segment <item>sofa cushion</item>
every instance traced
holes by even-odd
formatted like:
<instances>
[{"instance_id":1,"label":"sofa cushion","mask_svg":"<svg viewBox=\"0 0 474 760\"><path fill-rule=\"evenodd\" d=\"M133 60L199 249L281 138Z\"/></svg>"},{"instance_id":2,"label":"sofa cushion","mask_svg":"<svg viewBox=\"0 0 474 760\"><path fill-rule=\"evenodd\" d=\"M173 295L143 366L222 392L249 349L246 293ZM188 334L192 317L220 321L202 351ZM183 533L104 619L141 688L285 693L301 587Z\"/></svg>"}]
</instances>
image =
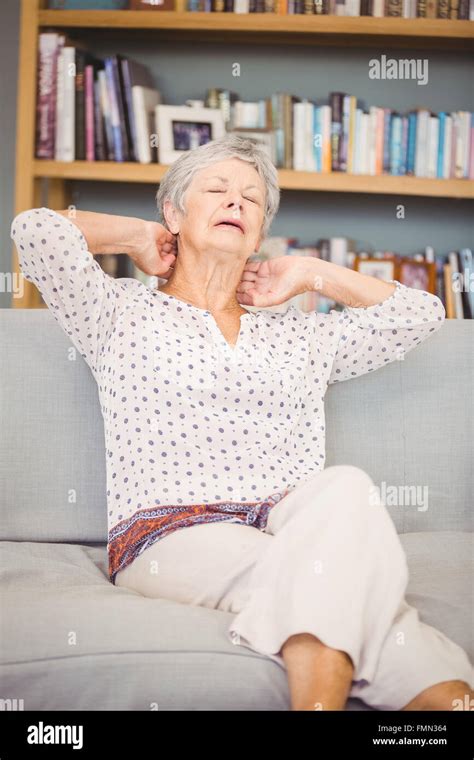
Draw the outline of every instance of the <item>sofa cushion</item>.
<instances>
[{"instance_id":1,"label":"sofa cushion","mask_svg":"<svg viewBox=\"0 0 474 760\"><path fill-rule=\"evenodd\" d=\"M127 589L113 586L108 580L106 544L96 545L0 541L2 627L1 674L4 698L23 698L25 710L108 710L149 710L154 705L163 710L288 710L290 705L285 670L273 661L245 647L233 645L225 634L233 614L159 599L149 599ZM415 533L401 536L411 570L407 601L419 610L421 619L439 629L465 648L472 660L474 652L470 615L472 600L472 534L445 531L440 533ZM348 710L371 710L358 699L349 699Z\"/></svg>"}]
</instances>

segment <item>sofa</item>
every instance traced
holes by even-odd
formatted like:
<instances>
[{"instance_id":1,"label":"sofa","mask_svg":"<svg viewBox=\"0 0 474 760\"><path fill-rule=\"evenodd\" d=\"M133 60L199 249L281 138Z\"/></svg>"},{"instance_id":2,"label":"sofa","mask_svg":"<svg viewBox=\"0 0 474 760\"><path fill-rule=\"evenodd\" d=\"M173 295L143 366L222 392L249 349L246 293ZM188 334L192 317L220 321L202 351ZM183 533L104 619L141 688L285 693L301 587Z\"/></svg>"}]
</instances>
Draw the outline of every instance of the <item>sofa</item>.
<instances>
[{"instance_id":1,"label":"sofa","mask_svg":"<svg viewBox=\"0 0 474 760\"><path fill-rule=\"evenodd\" d=\"M105 445L98 391L91 372L48 310L0 309L2 434L0 443L1 553L1 598L0 698L4 709L46 710L290 710L286 670L269 658L228 640L225 635L232 613L145 597L111 584L108 577L105 464ZM387 505L407 555L410 572L407 601L418 609L421 619L442 631L474 657L473 622L473 375L474 322L447 319L442 328L404 358L359 378L329 386L326 394L327 466L350 463L366 470L385 497L392 487L417 486L429 499L389 498ZM349 698L346 710L372 710L360 700Z\"/></svg>"}]
</instances>

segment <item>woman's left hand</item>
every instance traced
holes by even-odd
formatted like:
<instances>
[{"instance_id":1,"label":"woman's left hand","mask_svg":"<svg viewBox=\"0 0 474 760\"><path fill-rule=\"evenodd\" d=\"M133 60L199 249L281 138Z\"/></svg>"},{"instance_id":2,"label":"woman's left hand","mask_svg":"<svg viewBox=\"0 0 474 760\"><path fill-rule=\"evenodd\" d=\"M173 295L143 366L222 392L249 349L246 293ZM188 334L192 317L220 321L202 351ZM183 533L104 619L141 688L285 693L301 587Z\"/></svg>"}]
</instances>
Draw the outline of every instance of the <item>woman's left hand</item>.
<instances>
[{"instance_id":1,"label":"woman's left hand","mask_svg":"<svg viewBox=\"0 0 474 760\"><path fill-rule=\"evenodd\" d=\"M259 262L247 262L243 271L241 279L236 291L237 300L242 304L258 307L266 307L280 304L295 296L307 290L307 257L297 256L284 256Z\"/></svg>"}]
</instances>

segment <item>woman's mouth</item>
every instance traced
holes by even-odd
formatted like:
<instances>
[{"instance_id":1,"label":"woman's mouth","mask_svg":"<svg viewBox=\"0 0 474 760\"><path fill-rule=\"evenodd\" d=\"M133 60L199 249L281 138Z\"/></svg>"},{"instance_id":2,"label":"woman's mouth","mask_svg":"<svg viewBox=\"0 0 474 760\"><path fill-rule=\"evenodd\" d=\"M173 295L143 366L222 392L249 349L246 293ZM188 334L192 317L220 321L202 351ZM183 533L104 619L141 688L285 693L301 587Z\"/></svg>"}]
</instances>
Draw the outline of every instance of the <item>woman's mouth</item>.
<instances>
[{"instance_id":1,"label":"woman's mouth","mask_svg":"<svg viewBox=\"0 0 474 760\"><path fill-rule=\"evenodd\" d=\"M225 228L228 229L232 229L242 234L244 234L243 225L240 224L236 222L229 221L225 221L220 223L214 226Z\"/></svg>"}]
</instances>

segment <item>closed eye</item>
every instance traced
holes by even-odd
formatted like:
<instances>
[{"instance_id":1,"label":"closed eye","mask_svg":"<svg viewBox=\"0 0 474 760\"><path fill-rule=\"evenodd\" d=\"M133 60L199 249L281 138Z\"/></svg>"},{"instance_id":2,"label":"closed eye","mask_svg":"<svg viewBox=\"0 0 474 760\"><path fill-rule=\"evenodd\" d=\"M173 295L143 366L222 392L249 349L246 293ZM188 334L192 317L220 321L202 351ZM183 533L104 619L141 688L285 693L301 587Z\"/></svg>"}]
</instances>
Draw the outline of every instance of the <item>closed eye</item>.
<instances>
[{"instance_id":1,"label":"closed eye","mask_svg":"<svg viewBox=\"0 0 474 760\"><path fill-rule=\"evenodd\" d=\"M207 191L213 193L221 193L226 191L223 189L211 189ZM246 196L248 197L244 197L245 199L250 201L255 204L258 204L258 201L256 199Z\"/></svg>"}]
</instances>

